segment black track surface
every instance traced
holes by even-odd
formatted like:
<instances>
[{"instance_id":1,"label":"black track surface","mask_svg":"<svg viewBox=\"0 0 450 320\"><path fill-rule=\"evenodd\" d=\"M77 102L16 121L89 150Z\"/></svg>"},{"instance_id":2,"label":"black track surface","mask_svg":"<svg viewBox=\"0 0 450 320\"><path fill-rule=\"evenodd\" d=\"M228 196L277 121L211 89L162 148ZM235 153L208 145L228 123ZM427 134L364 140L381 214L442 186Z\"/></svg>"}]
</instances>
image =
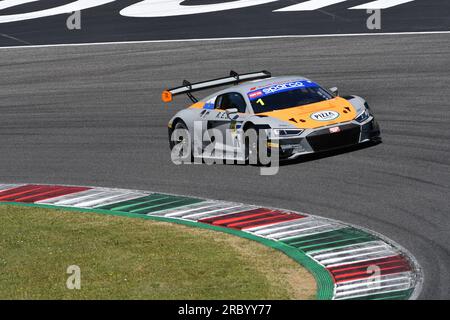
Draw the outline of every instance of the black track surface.
<instances>
[{"instance_id":1,"label":"black track surface","mask_svg":"<svg viewBox=\"0 0 450 320\"><path fill-rule=\"evenodd\" d=\"M450 299L450 199L450 104L448 98L450 75L449 34L436 35L366 36L330 38L276 39L227 41L131 44L75 47L0 49L0 181L78 184L153 190L294 209L341 220L373 229L396 241L412 252L424 269L425 281L421 298ZM383 143L373 147L330 154L325 157L310 157L282 167L276 176L260 176L258 167L244 166L173 165L170 159L167 138L167 120L188 101L177 97L177 103L167 109L160 101L160 91L166 87L180 84L184 78L195 81L226 75L230 69L242 72L267 69L278 75L295 73L309 77L327 86L339 86L341 94L357 94L367 98L382 127ZM83 30L70 32L64 28L66 16L62 16L0 25L0 46L103 41L245 36L262 35L370 32L365 29L366 14L345 9L350 5L336 5L317 12L305 13L270 13L274 9L293 3L288 1L253 8L179 18L153 19L132 19L119 17L118 10L136 1L119 1L113 4L83 12ZM383 32L449 30L449 5L435 0L419 0L383 12ZM30 4L19 8L5 10L2 14L10 14L46 5ZM351 6L365 2L352 0Z\"/></svg>"}]
</instances>

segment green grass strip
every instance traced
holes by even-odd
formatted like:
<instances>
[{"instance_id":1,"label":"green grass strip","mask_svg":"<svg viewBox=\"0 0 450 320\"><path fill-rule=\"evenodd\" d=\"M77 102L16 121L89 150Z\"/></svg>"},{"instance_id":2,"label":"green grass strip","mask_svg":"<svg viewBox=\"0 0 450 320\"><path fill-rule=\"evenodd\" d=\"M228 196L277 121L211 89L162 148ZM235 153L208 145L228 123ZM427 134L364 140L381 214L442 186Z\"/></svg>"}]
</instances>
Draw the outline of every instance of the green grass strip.
<instances>
[{"instance_id":1,"label":"green grass strip","mask_svg":"<svg viewBox=\"0 0 450 320\"><path fill-rule=\"evenodd\" d=\"M304 267L313 274L317 284L317 289L316 298L319 300L332 300L334 292L334 282L328 270L309 257L303 252L295 248L284 243L260 237L238 230L211 225L202 223L158 216L151 216L139 214L101 209L88 209L39 204L0 202L0 205L11 205L29 207L33 207L49 209L58 209L66 211L103 214L128 217L145 219L179 224L192 227L207 229L230 234L250 240L258 242L268 247L278 250L282 252Z\"/></svg>"}]
</instances>

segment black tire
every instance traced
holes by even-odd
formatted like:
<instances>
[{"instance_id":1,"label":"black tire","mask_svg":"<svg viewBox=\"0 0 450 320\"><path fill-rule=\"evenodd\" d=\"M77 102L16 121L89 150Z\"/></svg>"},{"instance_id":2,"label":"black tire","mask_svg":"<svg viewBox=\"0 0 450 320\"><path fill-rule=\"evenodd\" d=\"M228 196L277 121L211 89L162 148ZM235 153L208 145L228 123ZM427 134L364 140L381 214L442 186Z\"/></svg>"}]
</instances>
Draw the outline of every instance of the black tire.
<instances>
[{"instance_id":1,"label":"black tire","mask_svg":"<svg viewBox=\"0 0 450 320\"><path fill-rule=\"evenodd\" d=\"M259 165L260 161L259 157L258 142L259 136L258 132L255 127L251 126L246 129L244 133L245 137L245 160L246 164ZM257 139L251 143L250 144L250 140L248 136L248 131L250 130L255 130ZM252 162L252 157L255 157L256 154L256 163Z\"/></svg>"},{"instance_id":2,"label":"black tire","mask_svg":"<svg viewBox=\"0 0 450 320\"><path fill-rule=\"evenodd\" d=\"M247 164L255 165L260 166L269 166L271 165L271 161L265 164L262 163L259 150L259 142L260 136L259 132L255 127L251 126L245 130L245 159ZM255 130L256 134L256 140L251 143L250 142L247 133L247 131L251 129ZM271 157L271 149L267 148L266 152L268 157ZM254 160L256 156L256 164L255 161L250 161L252 160L252 156Z\"/></svg>"}]
</instances>

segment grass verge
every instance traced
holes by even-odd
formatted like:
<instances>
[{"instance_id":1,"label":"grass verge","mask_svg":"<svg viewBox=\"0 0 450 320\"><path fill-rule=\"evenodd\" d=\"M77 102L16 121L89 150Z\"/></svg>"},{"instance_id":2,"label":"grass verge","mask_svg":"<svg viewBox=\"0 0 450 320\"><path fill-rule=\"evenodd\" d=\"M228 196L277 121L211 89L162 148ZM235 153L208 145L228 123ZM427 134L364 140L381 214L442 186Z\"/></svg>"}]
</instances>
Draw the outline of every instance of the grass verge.
<instances>
[{"instance_id":1,"label":"grass verge","mask_svg":"<svg viewBox=\"0 0 450 320\"><path fill-rule=\"evenodd\" d=\"M209 230L192 228L180 225L122 217L80 213L29 207L0 206L0 299L314 299L316 291L315 281L308 271L282 253L252 241ZM70 290L66 288L66 281L69 276L66 272L69 265L78 265L81 270L81 290Z\"/></svg>"}]
</instances>

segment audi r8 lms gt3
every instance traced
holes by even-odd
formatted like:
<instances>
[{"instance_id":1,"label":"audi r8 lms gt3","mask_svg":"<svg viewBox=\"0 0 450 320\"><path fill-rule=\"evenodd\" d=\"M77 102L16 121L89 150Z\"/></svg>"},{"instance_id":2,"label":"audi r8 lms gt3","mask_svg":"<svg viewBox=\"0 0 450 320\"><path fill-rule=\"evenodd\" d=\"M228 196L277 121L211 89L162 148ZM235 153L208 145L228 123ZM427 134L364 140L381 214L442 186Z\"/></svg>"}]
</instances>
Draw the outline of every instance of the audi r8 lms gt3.
<instances>
[{"instance_id":1,"label":"audi r8 lms gt3","mask_svg":"<svg viewBox=\"0 0 450 320\"><path fill-rule=\"evenodd\" d=\"M277 148L281 159L293 159L305 154L326 151L367 142L380 140L380 130L368 104L363 98L354 95L343 97L338 96L337 88L325 89L315 82L301 76L290 76L272 77L268 71L241 74L231 71L230 76L196 83L191 83L185 80L182 86L163 91L162 100L169 103L175 95L187 94L194 104L175 114L168 124L170 145L172 149L178 144L189 144L190 156L242 160L247 159L253 147L244 137L249 128L259 132L263 130L268 138L266 144L269 149ZM229 87L198 100L193 96L193 92L226 85ZM174 132L178 129L188 133L184 138L174 137ZM194 143L200 139L200 152L195 153Z\"/></svg>"}]
</instances>

